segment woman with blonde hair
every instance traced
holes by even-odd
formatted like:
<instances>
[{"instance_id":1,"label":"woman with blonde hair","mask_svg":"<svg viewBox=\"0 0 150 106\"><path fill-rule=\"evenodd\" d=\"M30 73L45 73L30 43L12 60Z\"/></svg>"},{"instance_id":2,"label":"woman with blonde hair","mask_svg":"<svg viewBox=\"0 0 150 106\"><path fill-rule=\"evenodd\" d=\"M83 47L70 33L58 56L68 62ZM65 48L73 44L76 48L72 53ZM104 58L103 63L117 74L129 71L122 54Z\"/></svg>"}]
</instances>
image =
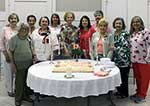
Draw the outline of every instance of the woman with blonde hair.
<instances>
[{"instance_id":1,"label":"woman with blonde hair","mask_svg":"<svg viewBox=\"0 0 150 106\"><path fill-rule=\"evenodd\" d=\"M79 44L79 37L77 27L72 24L72 23L75 19L75 16L73 12L66 12L64 16L64 20L66 23L62 25L61 36L62 40L61 38L61 57L64 58L73 58L73 54L72 52L73 46L75 43Z\"/></svg>"},{"instance_id":2,"label":"woman with blonde hair","mask_svg":"<svg viewBox=\"0 0 150 106\"><path fill-rule=\"evenodd\" d=\"M90 54L92 59L97 59L97 58L99 59L103 57L107 57L111 59L112 59L113 49L114 45L114 41L113 36L107 33L108 22L107 22L104 18L100 20L98 24L98 28L97 32L94 33L92 37L90 50Z\"/></svg>"}]
</instances>

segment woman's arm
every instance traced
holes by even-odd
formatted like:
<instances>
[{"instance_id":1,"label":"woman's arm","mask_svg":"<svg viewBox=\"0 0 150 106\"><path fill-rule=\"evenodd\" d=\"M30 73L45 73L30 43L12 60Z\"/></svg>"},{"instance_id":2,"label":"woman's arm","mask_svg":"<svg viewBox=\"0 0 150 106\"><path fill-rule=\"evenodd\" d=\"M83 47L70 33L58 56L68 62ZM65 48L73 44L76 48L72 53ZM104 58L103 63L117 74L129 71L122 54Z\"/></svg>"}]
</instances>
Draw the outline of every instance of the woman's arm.
<instances>
[{"instance_id":1,"label":"woman's arm","mask_svg":"<svg viewBox=\"0 0 150 106\"><path fill-rule=\"evenodd\" d=\"M92 36L92 37L91 41L89 45L90 45L90 48L89 53L92 60L94 60L95 54L95 50L96 52L95 48L96 50L95 43L94 44L96 35L95 32Z\"/></svg>"},{"instance_id":2,"label":"woman's arm","mask_svg":"<svg viewBox=\"0 0 150 106\"><path fill-rule=\"evenodd\" d=\"M109 35L109 47L107 57L111 59L112 59L114 48L114 36L113 35Z\"/></svg>"},{"instance_id":3,"label":"woman's arm","mask_svg":"<svg viewBox=\"0 0 150 106\"><path fill-rule=\"evenodd\" d=\"M9 42L9 48L8 53L10 58L11 64L11 70L14 72L12 73L16 73L16 68L14 56L14 53L16 45L16 42L13 38L15 37L12 37Z\"/></svg>"},{"instance_id":4,"label":"woman's arm","mask_svg":"<svg viewBox=\"0 0 150 106\"><path fill-rule=\"evenodd\" d=\"M5 36L5 28L3 28L2 31L0 38L0 51L2 51L5 58L6 62L10 63L10 58L8 52L6 48L6 44L7 42Z\"/></svg>"},{"instance_id":5,"label":"woman's arm","mask_svg":"<svg viewBox=\"0 0 150 106\"><path fill-rule=\"evenodd\" d=\"M148 63L150 63L150 31L147 31L145 35L145 39L147 52L147 57L146 55L145 61Z\"/></svg>"}]
</instances>

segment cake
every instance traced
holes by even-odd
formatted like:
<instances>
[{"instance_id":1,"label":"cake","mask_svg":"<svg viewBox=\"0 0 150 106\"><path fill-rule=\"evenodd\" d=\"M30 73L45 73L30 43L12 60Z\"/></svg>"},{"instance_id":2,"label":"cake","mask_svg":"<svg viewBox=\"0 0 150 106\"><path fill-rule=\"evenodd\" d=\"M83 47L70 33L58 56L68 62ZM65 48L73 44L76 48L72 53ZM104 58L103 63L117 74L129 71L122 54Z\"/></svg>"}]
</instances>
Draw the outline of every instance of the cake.
<instances>
[{"instance_id":1,"label":"cake","mask_svg":"<svg viewBox=\"0 0 150 106\"><path fill-rule=\"evenodd\" d=\"M82 61L76 62L72 60L73 61L69 60L71 61L62 60L60 61L59 61L55 64L53 69L52 72L60 73L64 73L68 71L74 72L74 73L78 72L83 73L90 73L94 71L94 69L91 63L92 62L84 61L85 62Z\"/></svg>"}]
</instances>

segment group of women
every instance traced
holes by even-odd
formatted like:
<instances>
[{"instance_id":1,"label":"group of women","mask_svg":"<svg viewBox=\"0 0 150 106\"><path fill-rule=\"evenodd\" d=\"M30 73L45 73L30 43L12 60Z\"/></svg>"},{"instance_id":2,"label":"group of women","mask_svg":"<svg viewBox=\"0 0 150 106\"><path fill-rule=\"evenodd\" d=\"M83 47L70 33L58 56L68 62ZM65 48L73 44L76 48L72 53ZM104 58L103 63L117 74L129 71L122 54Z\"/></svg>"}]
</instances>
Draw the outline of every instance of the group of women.
<instances>
[{"instance_id":1,"label":"group of women","mask_svg":"<svg viewBox=\"0 0 150 106\"><path fill-rule=\"evenodd\" d=\"M129 97L135 102L138 103L145 101L146 94L148 89L150 77L150 33L145 27L142 18L138 16L134 16L131 21L130 28L129 32L126 31L126 26L123 18L119 17L115 18L112 25L114 29L113 34L108 26L108 22L103 17L103 12L98 10L94 14L95 20L95 24L91 25L90 18L85 15L81 17L80 22L78 27L74 26L73 22L75 19L75 14L72 12L66 12L64 16L64 24L60 25L60 20L59 15L55 13L51 15L51 20L46 16L41 17L39 21L39 28L34 27L36 20L35 16L31 15L27 19L29 27L25 24L22 23L18 30L17 25L19 21L18 15L14 13L10 15L8 19L9 23L8 25L4 27L2 34L0 37L0 50L3 51L7 66L7 68L12 68L7 70L17 70L16 79L21 79L21 81L16 81L16 86L15 88L16 92L15 100L16 106L20 106L23 96L25 87L24 86L26 78L27 70L31 64L51 59L70 59L75 58L73 50L75 44L79 46L79 48L82 52L80 53L79 58L88 59L99 59L103 57L109 58L119 67L122 81L122 83L117 89L116 96L120 98L125 98L129 96L128 87L128 79L130 67L131 65L133 68L134 76L136 80L136 84L137 88L136 92L137 93ZM9 86L8 94L12 96L13 89L12 88L12 82L5 85ZM12 71L9 71L9 80L8 82L12 81ZM18 76L24 76L23 78ZM13 35L19 36L17 37Z\"/></svg>"}]
</instances>

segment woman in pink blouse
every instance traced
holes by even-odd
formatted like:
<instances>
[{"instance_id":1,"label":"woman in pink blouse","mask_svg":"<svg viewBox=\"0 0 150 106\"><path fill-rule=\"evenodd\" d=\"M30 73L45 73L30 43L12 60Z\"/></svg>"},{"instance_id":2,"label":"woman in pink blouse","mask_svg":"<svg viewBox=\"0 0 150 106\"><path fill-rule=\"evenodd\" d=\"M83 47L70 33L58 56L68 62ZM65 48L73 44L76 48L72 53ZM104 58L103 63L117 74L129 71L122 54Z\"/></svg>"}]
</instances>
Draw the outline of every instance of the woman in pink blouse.
<instances>
[{"instance_id":1,"label":"woman in pink blouse","mask_svg":"<svg viewBox=\"0 0 150 106\"><path fill-rule=\"evenodd\" d=\"M8 43L12 36L16 35L17 33L17 23L19 22L19 18L17 14L13 13L11 14L10 14L8 18L9 24L2 29L2 33L0 37L0 51L3 52L4 58L5 58L4 65L4 71L5 83L6 89L8 93L8 95L12 97L13 95L14 97L13 85L14 87L13 82L13 73L10 67L11 67L10 64L11 63L8 51Z\"/></svg>"},{"instance_id":2,"label":"woman in pink blouse","mask_svg":"<svg viewBox=\"0 0 150 106\"><path fill-rule=\"evenodd\" d=\"M89 51L89 44L91 40L92 36L95 31L95 30L91 25L90 20L88 16L82 16L82 19L81 17L79 26L80 30L79 29L80 33L80 46L81 50L85 53L84 54L81 58L88 58L89 59L90 58Z\"/></svg>"},{"instance_id":3,"label":"woman in pink blouse","mask_svg":"<svg viewBox=\"0 0 150 106\"><path fill-rule=\"evenodd\" d=\"M145 101L146 94L148 89L150 78L150 46L150 32L149 32L145 29L143 21L139 16L136 16L131 19L130 38L131 49L130 47L131 55L131 60L133 67L134 76L136 80L136 85L137 87L136 94L135 94L131 96L130 95L130 99L134 101L136 103L140 103Z\"/></svg>"}]
</instances>

